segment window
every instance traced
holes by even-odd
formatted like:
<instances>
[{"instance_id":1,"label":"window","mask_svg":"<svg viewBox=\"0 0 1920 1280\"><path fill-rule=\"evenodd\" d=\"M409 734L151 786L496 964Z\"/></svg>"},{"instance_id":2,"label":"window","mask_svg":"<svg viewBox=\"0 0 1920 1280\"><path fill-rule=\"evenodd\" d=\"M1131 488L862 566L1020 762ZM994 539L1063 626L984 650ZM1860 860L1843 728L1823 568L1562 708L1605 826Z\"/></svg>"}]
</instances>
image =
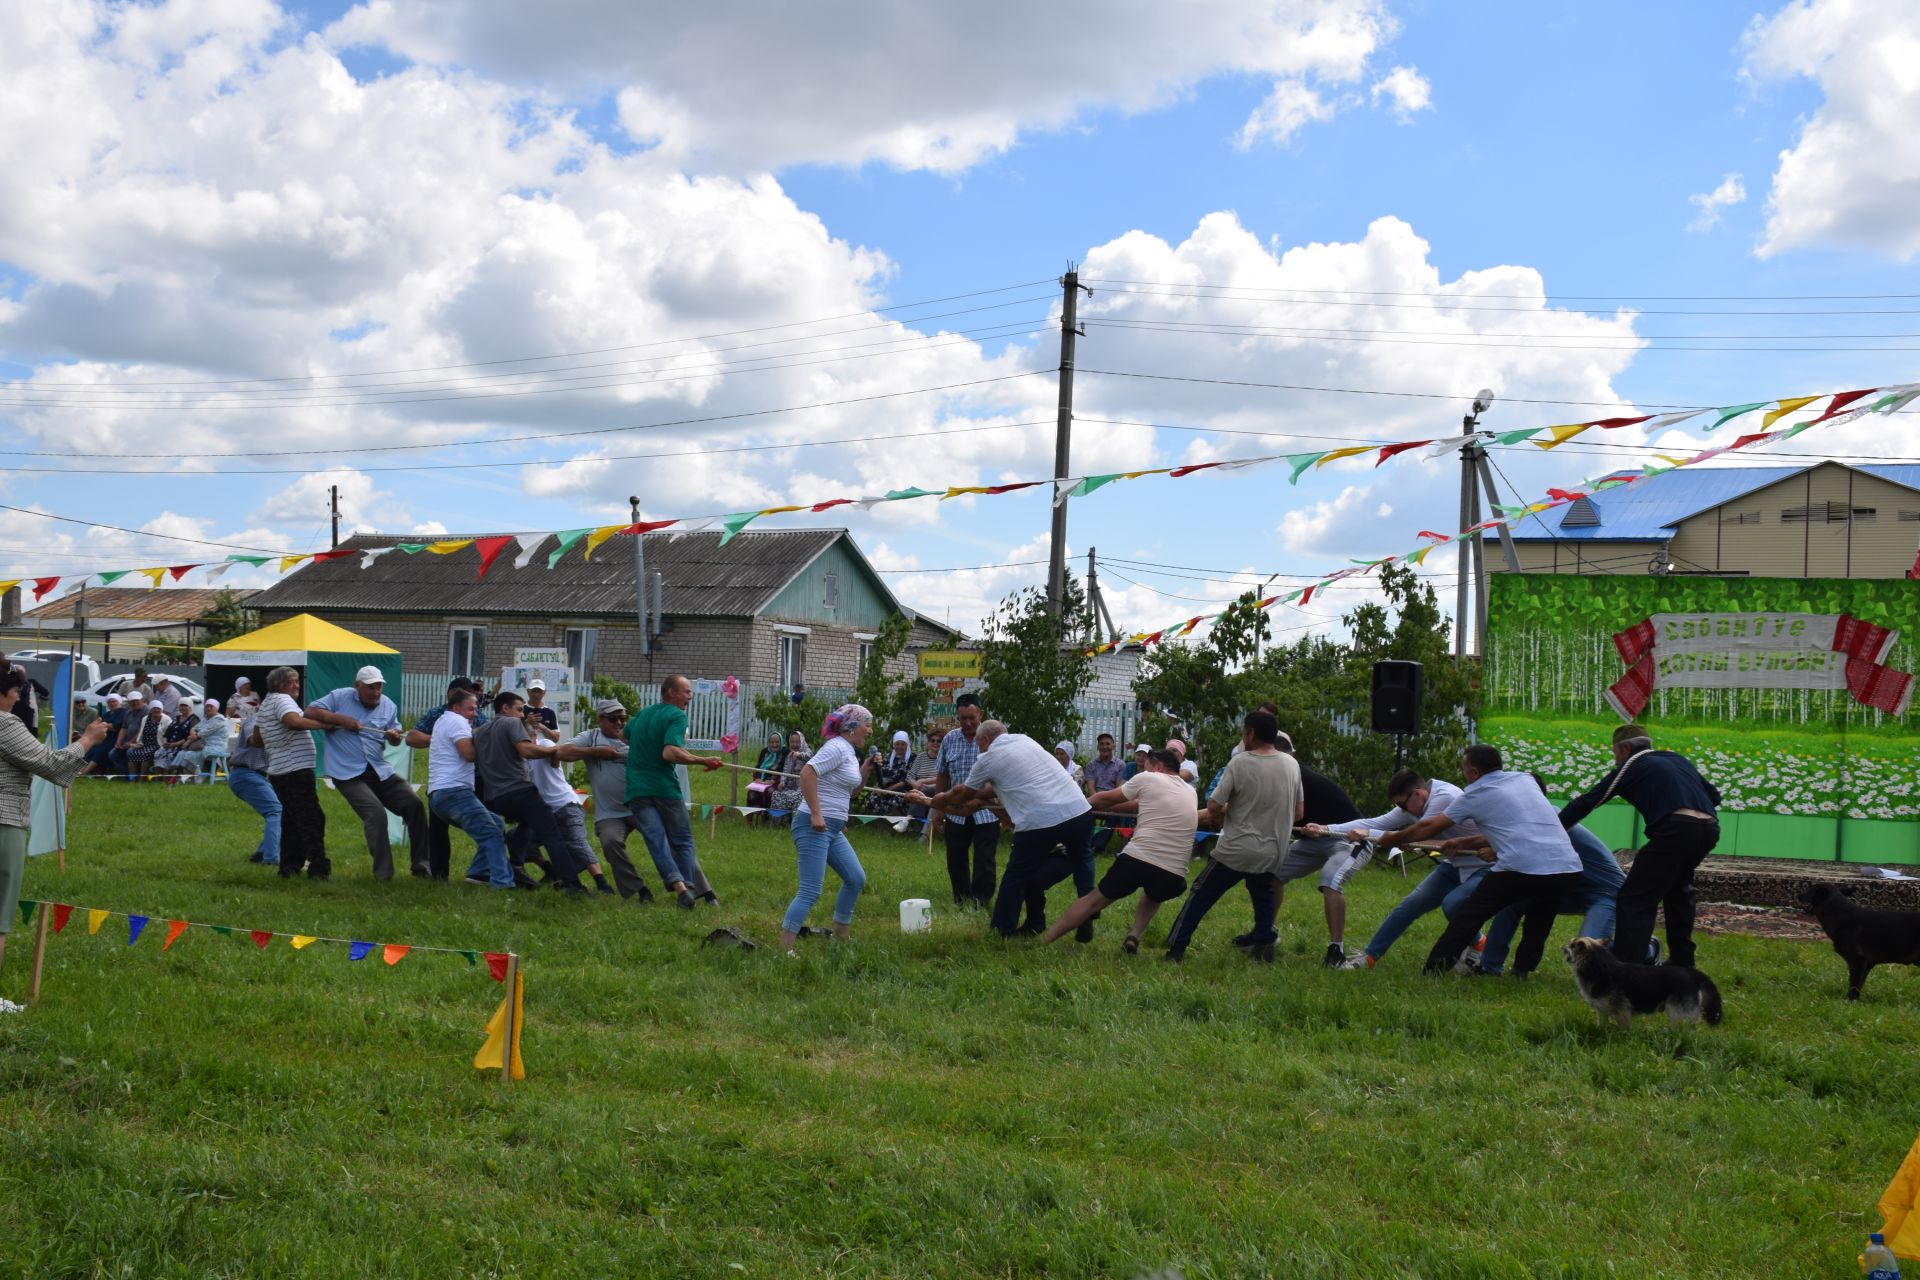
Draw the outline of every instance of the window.
<instances>
[{"instance_id":1,"label":"window","mask_svg":"<svg viewBox=\"0 0 1920 1280\"><path fill-rule=\"evenodd\" d=\"M806 635L797 633L782 633L777 636L777 657L778 661L777 682L781 687L789 690L804 684L804 668Z\"/></svg>"},{"instance_id":2,"label":"window","mask_svg":"<svg viewBox=\"0 0 1920 1280\"><path fill-rule=\"evenodd\" d=\"M823 579L823 607L828 610L834 610L837 606L837 575L829 573Z\"/></svg>"},{"instance_id":3,"label":"window","mask_svg":"<svg viewBox=\"0 0 1920 1280\"><path fill-rule=\"evenodd\" d=\"M1743 525L1762 523L1762 513L1757 511L1734 514L1728 519L1728 523Z\"/></svg>"},{"instance_id":4,"label":"window","mask_svg":"<svg viewBox=\"0 0 1920 1280\"><path fill-rule=\"evenodd\" d=\"M874 649L874 642L866 640L861 640L858 645L858 670L863 674L872 656Z\"/></svg>"},{"instance_id":5,"label":"window","mask_svg":"<svg viewBox=\"0 0 1920 1280\"><path fill-rule=\"evenodd\" d=\"M1920 511L1909 511L1903 510L1898 513L1897 519L1901 522L1920 522Z\"/></svg>"},{"instance_id":6,"label":"window","mask_svg":"<svg viewBox=\"0 0 1920 1280\"><path fill-rule=\"evenodd\" d=\"M452 626L450 631L448 675L482 678L485 668L485 648L486 628L482 626Z\"/></svg>"},{"instance_id":7,"label":"window","mask_svg":"<svg viewBox=\"0 0 1920 1280\"><path fill-rule=\"evenodd\" d=\"M597 628L568 628L565 632L565 641L568 663L582 684L590 684L594 674L593 666L597 649Z\"/></svg>"},{"instance_id":8,"label":"window","mask_svg":"<svg viewBox=\"0 0 1920 1280\"><path fill-rule=\"evenodd\" d=\"M1873 522L1877 517L1877 509L1870 507L1853 507L1846 503L1831 501L1826 503L1785 509L1782 513L1782 523L1824 523Z\"/></svg>"}]
</instances>

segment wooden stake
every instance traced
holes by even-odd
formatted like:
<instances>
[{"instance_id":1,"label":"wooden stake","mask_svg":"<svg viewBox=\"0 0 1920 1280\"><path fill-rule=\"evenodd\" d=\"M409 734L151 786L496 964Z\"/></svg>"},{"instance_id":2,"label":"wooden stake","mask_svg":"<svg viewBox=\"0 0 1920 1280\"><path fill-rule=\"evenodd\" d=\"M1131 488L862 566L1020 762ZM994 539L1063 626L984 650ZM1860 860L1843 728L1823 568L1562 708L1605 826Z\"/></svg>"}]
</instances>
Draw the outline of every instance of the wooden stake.
<instances>
[{"instance_id":1,"label":"wooden stake","mask_svg":"<svg viewBox=\"0 0 1920 1280\"><path fill-rule=\"evenodd\" d=\"M507 996L505 1004L504 1036L501 1071L501 1081L503 1086L512 1084L512 1067L516 1039L519 1029L516 1025L516 1005L518 1001L519 986L517 953L509 952L505 981Z\"/></svg>"},{"instance_id":2,"label":"wooden stake","mask_svg":"<svg viewBox=\"0 0 1920 1280\"><path fill-rule=\"evenodd\" d=\"M41 989L45 952L49 930L50 916L54 904L44 901L39 907L30 972L28 999L29 1005L37 1003Z\"/></svg>"}]
</instances>

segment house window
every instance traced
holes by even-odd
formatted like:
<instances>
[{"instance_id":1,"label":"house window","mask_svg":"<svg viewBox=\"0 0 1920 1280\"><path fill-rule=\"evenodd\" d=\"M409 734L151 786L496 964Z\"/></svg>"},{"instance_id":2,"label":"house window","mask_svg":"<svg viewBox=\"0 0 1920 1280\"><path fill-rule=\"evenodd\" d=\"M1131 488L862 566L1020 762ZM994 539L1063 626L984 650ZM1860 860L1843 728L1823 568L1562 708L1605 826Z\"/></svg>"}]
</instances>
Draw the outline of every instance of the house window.
<instances>
[{"instance_id":1,"label":"house window","mask_svg":"<svg viewBox=\"0 0 1920 1280\"><path fill-rule=\"evenodd\" d=\"M448 672L450 676L482 677L484 673L486 628L482 626L455 626L450 628Z\"/></svg>"},{"instance_id":2,"label":"house window","mask_svg":"<svg viewBox=\"0 0 1920 1280\"><path fill-rule=\"evenodd\" d=\"M874 645L872 641L863 640L858 643L858 668L863 674L874 652Z\"/></svg>"},{"instance_id":3,"label":"house window","mask_svg":"<svg viewBox=\"0 0 1920 1280\"><path fill-rule=\"evenodd\" d=\"M1920 511L1909 511L1903 510L1898 513L1897 519L1901 522L1920 522Z\"/></svg>"},{"instance_id":4,"label":"house window","mask_svg":"<svg viewBox=\"0 0 1920 1280\"><path fill-rule=\"evenodd\" d=\"M1782 512L1782 523L1824 523L1873 522L1877 517L1877 509L1870 507L1853 507L1845 502L1830 502L1786 509Z\"/></svg>"},{"instance_id":5,"label":"house window","mask_svg":"<svg viewBox=\"0 0 1920 1280\"><path fill-rule=\"evenodd\" d=\"M804 684L805 634L783 633L777 636L777 682L782 688L791 689Z\"/></svg>"},{"instance_id":6,"label":"house window","mask_svg":"<svg viewBox=\"0 0 1920 1280\"><path fill-rule=\"evenodd\" d=\"M837 575L829 573L823 579L823 607L828 610L837 609Z\"/></svg>"},{"instance_id":7,"label":"house window","mask_svg":"<svg viewBox=\"0 0 1920 1280\"><path fill-rule=\"evenodd\" d=\"M568 628L565 632L565 644L569 665L582 683L590 683L594 675L593 666L597 649L598 630L593 628Z\"/></svg>"},{"instance_id":8,"label":"house window","mask_svg":"<svg viewBox=\"0 0 1920 1280\"><path fill-rule=\"evenodd\" d=\"M1757 525L1762 522L1762 513L1757 511L1740 513L1730 517L1728 523L1743 525L1753 524Z\"/></svg>"}]
</instances>

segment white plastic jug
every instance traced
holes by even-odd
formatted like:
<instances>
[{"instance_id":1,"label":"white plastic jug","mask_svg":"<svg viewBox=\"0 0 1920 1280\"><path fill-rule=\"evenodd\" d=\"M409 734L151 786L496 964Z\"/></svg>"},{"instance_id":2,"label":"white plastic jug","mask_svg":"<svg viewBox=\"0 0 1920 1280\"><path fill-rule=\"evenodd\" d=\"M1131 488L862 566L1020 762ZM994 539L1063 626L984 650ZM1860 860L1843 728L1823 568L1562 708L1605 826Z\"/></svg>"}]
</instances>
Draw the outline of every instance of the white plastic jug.
<instances>
[{"instance_id":1,"label":"white plastic jug","mask_svg":"<svg viewBox=\"0 0 1920 1280\"><path fill-rule=\"evenodd\" d=\"M903 900L900 904L900 924L903 933L928 932L931 927L931 905L930 900L918 898Z\"/></svg>"}]
</instances>

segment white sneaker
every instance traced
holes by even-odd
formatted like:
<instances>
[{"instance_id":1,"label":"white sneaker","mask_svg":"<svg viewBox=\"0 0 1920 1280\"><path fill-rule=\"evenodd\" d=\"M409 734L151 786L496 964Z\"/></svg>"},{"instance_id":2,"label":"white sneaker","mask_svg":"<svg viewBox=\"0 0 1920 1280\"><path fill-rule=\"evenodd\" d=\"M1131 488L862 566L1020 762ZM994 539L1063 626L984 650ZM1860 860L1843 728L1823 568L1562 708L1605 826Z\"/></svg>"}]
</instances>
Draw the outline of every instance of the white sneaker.
<instances>
[{"instance_id":1,"label":"white sneaker","mask_svg":"<svg viewBox=\"0 0 1920 1280\"><path fill-rule=\"evenodd\" d=\"M1478 972L1480 965L1480 953L1474 946L1470 945L1464 951L1453 967L1453 972L1458 975L1470 976Z\"/></svg>"},{"instance_id":2,"label":"white sneaker","mask_svg":"<svg viewBox=\"0 0 1920 1280\"><path fill-rule=\"evenodd\" d=\"M1373 968L1376 960L1369 954L1363 951L1350 956L1337 967L1343 970L1364 970Z\"/></svg>"},{"instance_id":3,"label":"white sneaker","mask_svg":"<svg viewBox=\"0 0 1920 1280\"><path fill-rule=\"evenodd\" d=\"M9 1014L19 1014L27 1011L27 1007L0 997L0 1013Z\"/></svg>"}]
</instances>

